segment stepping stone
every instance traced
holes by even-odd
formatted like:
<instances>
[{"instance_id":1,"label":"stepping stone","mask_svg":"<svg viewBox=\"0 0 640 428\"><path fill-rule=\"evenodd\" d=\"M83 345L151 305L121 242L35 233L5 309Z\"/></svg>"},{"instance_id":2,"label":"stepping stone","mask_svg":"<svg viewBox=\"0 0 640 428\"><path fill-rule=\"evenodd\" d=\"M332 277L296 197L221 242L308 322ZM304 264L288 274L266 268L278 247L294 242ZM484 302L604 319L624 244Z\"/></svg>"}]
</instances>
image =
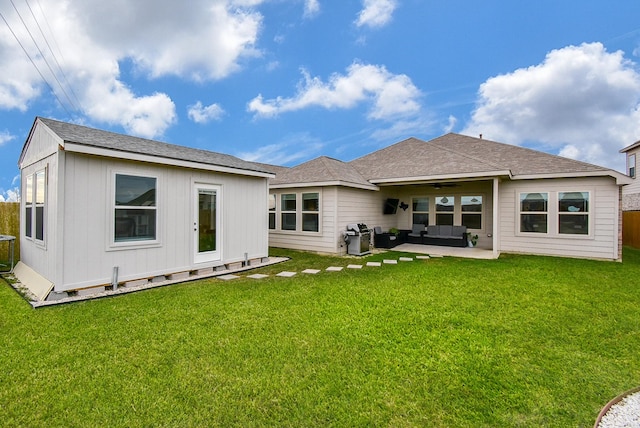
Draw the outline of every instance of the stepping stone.
<instances>
[{"instance_id":1,"label":"stepping stone","mask_svg":"<svg viewBox=\"0 0 640 428\"><path fill-rule=\"evenodd\" d=\"M399 261L408 262L413 261L413 258L407 257L401 257L400 256Z\"/></svg>"},{"instance_id":2,"label":"stepping stone","mask_svg":"<svg viewBox=\"0 0 640 428\"><path fill-rule=\"evenodd\" d=\"M396 264L399 262L396 260L392 260L387 259L383 260L383 263L386 264Z\"/></svg>"},{"instance_id":3,"label":"stepping stone","mask_svg":"<svg viewBox=\"0 0 640 428\"><path fill-rule=\"evenodd\" d=\"M262 279L268 277L268 275L262 274L251 274L253 275L249 275L248 278L255 279Z\"/></svg>"},{"instance_id":4,"label":"stepping stone","mask_svg":"<svg viewBox=\"0 0 640 428\"><path fill-rule=\"evenodd\" d=\"M284 277L292 277L296 275L296 272L284 271L279 273L275 276Z\"/></svg>"},{"instance_id":5,"label":"stepping stone","mask_svg":"<svg viewBox=\"0 0 640 428\"><path fill-rule=\"evenodd\" d=\"M349 269L361 269L362 267L362 265L359 265L351 264L346 267Z\"/></svg>"},{"instance_id":6,"label":"stepping stone","mask_svg":"<svg viewBox=\"0 0 640 428\"><path fill-rule=\"evenodd\" d=\"M218 280L219 279L226 281L235 279L239 278L239 276L230 274L228 274L224 275L218 276Z\"/></svg>"},{"instance_id":7,"label":"stepping stone","mask_svg":"<svg viewBox=\"0 0 640 428\"><path fill-rule=\"evenodd\" d=\"M367 262L366 265L369 266L375 267L379 267L381 266L381 262L375 262L369 261L371 262Z\"/></svg>"},{"instance_id":8,"label":"stepping stone","mask_svg":"<svg viewBox=\"0 0 640 428\"><path fill-rule=\"evenodd\" d=\"M343 267L339 267L331 266L327 268L326 271L334 271L334 272L343 270Z\"/></svg>"},{"instance_id":9,"label":"stepping stone","mask_svg":"<svg viewBox=\"0 0 640 428\"><path fill-rule=\"evenodd\" d=\"M306 269L302 271L302 273L311 274L316 274L320 272L320 270L316 269Z\"/></svg>"},{"instance_id":10,"label":"stepping stone","mask_svg":"<svg viewBox=\"0 0 640 428\"><path fill-rule=\"evenodd\" d=\"M427 256L416 256L416 259L423 260L427 260L431 257Z\"/></svg>"}]
</instances>

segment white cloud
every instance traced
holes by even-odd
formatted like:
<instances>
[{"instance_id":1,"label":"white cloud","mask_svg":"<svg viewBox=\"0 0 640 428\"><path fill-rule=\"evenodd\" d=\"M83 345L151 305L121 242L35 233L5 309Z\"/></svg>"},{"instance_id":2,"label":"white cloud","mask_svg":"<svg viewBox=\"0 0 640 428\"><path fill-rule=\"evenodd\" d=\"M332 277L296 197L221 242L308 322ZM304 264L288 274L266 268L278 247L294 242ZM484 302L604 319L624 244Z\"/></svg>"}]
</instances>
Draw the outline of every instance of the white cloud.
<instances>
[{"instance_id":1,"label":"white cloud","mask_svg":"<svg viewBox=\"0 0 640 428\"><path fill-rule=\"evenodd\" d=\"M188 111L188 117L193 121L199 124L205 124L213 120L220 120L225 112L220 105L215 103L207 106L203 106L201 102L197 101L195 105L189 106Z\"/></svg>"},{"instance_id":2,"label":"white cloud","mask_svg":"<svg viewBox=\"0 0 640 428\"><path fill-rule=\"evenodd\" d=\"M385 26L391 19L394 11L397 5L395 0L363 0L363 8L360 12L355 22L358 27L367 26L373 28L377 28Z\"/></svg>"},{"instance_id":3,"label":"white cloud","mask_svg":"<svg viewBox=\"0 0 640 428\"><path fill-rule=\"evenodd\" d=\"M0 188L0 202L19 202L20 200L19 188L15 186L15 188L4 191Z\"/></svg>"},{"instance_id":4,"label":"white cloud","mask_svg":"<svg viewBox=\"0 0 640 428\"><path fill-rule=\"evenodd\" d=\"M16 137L12 135L7 131L1 131L0 134L0 146L14 139Z\"/></svg>"},{"instance_id":5,"label":"white cloud","mask_svg":"<svg viewBox=\"0 0 640 428\"><path fill-rule=\"evenodd\" d=\"M448 133L453 132L454 129L458 121L458 120L455 116L451 115L450 115L448 119L448 124L446 125L444 129L444 133Z\"/></svg>"},{"instance_id":6,"label":"white cloud","mask_svg":"<svg viewBox=\"0 0 640 428\"><path fill-rule=\"evenodd\" d=\"M289 165L318 156L324 145L322 142L306 133L297 133L287 137L281 142L264 146L250 152L241 152L235 155L242 159L250 161L266 163L274 165Z\"/></svg>"},{"instance_id":7,"label":"white cloud","mask_svg":"<svg viewBox=\"0 0 640 428\"><path fill-rule=\"evenodd\" d=\"M462 132L471 135L483 134L487 138L515 144L539 143L556 150L563 155L601 165L622 169L624 158L617 152L620 148L637 141L640 131L640 75L635 64L625 59L621 51L610 53L599 42L577 46L570 46L550 52L541 64L491 78L481 85L477 105L470 122Z\"/></svg>"},{"instance_id":8,"label":"white cloud","mask_svg":"<svg viewBox=\"0 0 640 428\"><path fill-rule=\"evenodd\" d=\"M304 11L304 17L309 18L314 16L318 14L320 10L320 5L318 0L305 0Z\"/></svg>"},{"instance_id":9,"label":"white cloud","mask_svg":"<svg viewBox=\"0 0 640 428\"><path fill-rule=\"evenodd\" d=\"M278 97L274 99L265 100L261 94L249 102L248 111L255 113L255 117L274 117L282 113L294 111L316 106L328 109L347 109L355 107L359 103L368 102L372 105L367 116L371 119L379 119L390 120L417 114L420 110L420 104L418 100L421 94L408 76L402 74L396 75L389 72L384 66L353 63L347 70L346 75L333 74L326 83L317 77L311 77L307 71L302 71L304 79L299 83L297 95L289 98Z\"/></svg>"},{"instance_id":10,"label":"white cloud","mask_svg":"<svg viewBox=\"0 0 640 428\"><path fill-rule=\"evenodd\" d=\"M50 53L26 4L18 3L17 7L40 46L44 57L37 50L15 11L9 9L2 13L11 26L0 25L0 109L17 109L23 111L37 98L50 91L10 31L14 32L57 96L58 101L68 110L88 115L90 120L122 125L128 132L147 137L160 136L175 120L175 108L168 95L160 93L150 94L136 94L121 81L119 63L130 60L141 75L151 78L172 75L197 81L221 79L240 69L243 58L260 55L255 46L263 17L251 8L265 0L193 0L186 8L182 3L165 0L141 0L133 2L122 0L107 2L96 0L41 0L32 9L55 54ZM45 57L65 89L60 88L45 62ZM61 72L56 65L57 61L62 68Z\"/></svg>"}]
</instances>

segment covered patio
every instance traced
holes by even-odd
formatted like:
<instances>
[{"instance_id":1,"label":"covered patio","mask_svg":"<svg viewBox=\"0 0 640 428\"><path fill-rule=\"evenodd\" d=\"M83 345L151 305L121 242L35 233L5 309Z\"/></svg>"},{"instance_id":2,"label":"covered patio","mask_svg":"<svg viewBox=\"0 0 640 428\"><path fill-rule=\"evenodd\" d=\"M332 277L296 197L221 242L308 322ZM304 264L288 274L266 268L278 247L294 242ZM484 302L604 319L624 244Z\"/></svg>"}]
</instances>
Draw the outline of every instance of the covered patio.
<instances>
[{"instance_id":1,"label":"covered patio","mask_svg":"<svg viewBox=\"0 0 640 428\"><path fill-rule=\"evenodd\" d=\"M499 255L491 249L476 247L472 248L466 247L456 247L416 244L408 243L404 243L399 245L388 251L396 251L435 256L445 256L466 258L479 259L497 259Z\"/></svg>"}]
</instances>

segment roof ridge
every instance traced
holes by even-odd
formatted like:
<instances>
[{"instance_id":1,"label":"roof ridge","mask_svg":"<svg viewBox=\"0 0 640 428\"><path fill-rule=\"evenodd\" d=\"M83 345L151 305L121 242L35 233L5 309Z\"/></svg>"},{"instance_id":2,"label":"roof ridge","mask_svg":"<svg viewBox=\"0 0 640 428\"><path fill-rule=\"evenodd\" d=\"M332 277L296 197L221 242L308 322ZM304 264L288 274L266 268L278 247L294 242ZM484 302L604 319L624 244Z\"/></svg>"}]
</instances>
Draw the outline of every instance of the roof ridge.
<instances>
[{"instance_id":1,"label":"roof ridge","mask_svg":"<svg viewBox=\"0 0 640 428\"><path fill-rule=\"evenodd\" d=\"M437 142L435 139L430 142L440 149L450 152L455 154L475 161L480 162L498 170L504 169L499 165L494 163L459 151L446 147L441 143ZM451 133L452 135L456 135L474 139L475 140L478 138L472 137L461 134ZM493 142L492 140L482 140L487 141Z\"/></svg>"}]
</instances>

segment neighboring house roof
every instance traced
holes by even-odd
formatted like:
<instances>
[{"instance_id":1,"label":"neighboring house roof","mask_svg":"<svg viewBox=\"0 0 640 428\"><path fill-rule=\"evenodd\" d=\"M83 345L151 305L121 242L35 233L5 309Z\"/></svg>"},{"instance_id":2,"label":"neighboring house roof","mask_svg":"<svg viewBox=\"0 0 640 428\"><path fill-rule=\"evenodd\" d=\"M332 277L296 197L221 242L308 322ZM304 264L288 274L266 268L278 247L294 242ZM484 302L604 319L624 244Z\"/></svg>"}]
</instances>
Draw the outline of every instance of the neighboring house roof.
<instances>
[{"instance_id":1,"label":"neighboring house roof","mask_svg":"<svg viewBox=\"0 0 640 428\"><path fill-rule=\"evenodd\" d=\"M627 184L628 177L610 169L526 148L458 134L450 133L427 142L416 138L410 138L346 163L328 158L318 158L278 175L272 183L272 187L281 187L310 182L329 181L349 183L358 183L359 187L365 183L376 185L408 183L431 182L442 180L460 180L476 178L503 177L518 179L594 176L613 176L619 184ZM340 165L340 169L322 171L321 166L330 161L335 165ZM335 174L327 179L329 172Z\"/></svg>"},{"instance_id":2,"label":"neighboring house roof","mask_svg":"<svg viewBox=\"0 0 640 428\"><path fill-rule=\"evenodd\" d=\"M638 147L640 147L640 140L624 148L619 151L621 153L625 153Z\"/></svg>"},{"instance_id":3,"label":"neighboring house roof","mask_svg":"<svg viewBox=\"0 0 640 428\"><path fill-rule=\"evenodd\" d=\"M340 185L351 187L358 187L377 191L377 187L373 185L368 181L350 164L331 158L325 156L321 156L292 168L278 170L275 179L271 180L270 186L274 188L281 187L292 187L291 184L295 183L296 187L302 185L306 187L315 186Z\"/></svg>"},{"instance_id":4,"label":"neighboring house roof","mask_svg":"<svg viewBox=\"0 0 640 428\"><path fill-rule=\"evenodd\" d=\"M229 173L233 170L250 171L268 176L273 174L272 169L268 169L263 165L246 161L230 155L198 149L175 145L147 139L125 135L45 118L37 117L36 122L40 121L50 129L64 141L64 150L77 151L83 151L78 145L90 149L108 150L118 157L126 159L133 155L135 159L148 158L166 159L225 168Z\"/></svg>"}]
</instances>

